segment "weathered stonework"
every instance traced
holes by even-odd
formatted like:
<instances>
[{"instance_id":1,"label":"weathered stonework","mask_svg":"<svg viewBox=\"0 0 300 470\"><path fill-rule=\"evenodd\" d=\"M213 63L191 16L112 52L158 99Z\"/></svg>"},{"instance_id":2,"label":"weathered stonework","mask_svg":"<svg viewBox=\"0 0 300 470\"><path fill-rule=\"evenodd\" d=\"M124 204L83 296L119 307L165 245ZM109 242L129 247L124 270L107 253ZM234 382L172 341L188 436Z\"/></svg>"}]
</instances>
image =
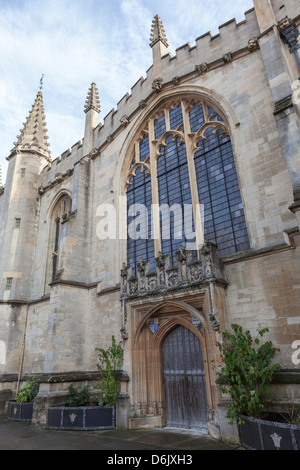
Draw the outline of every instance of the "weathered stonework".
<instances>
[{"instance_id":1,"label":"weathered stonework","mask_svg":"<svg viewBox=\"0 0 300 470\"><path fill-rule=\"evenodd\" d=\"M257 328L269 327L268 336L278 348L276 359L284 369L273 380L278 383L281 397L298 398L299 364L293 361L293 343L300 340L299 311L300 265L299 261L300 189L300 107L293 93L293 84L299 77L299 1L286 0L284 7L279 0L254 0L254 8L245 13L245 20L238 24L233 20L221 25L217 35L203 34L196 39L195 46L186 44L178 48L174 57L167 53L167 40L159 16L154 19L151 37L153 64L148 70L146 78L141 78L104 119L102 123L98 123L100 107L98 91L94 83L90 86L84 110L86 118L84 137L52 162L44 131L43 96L39 94L21 135L8 158L9 164L5 185L0 190L0 411L27 376L39 375L41 384L34 419L35 424L44 424L46 406L63 402L69 383L95 383L97 372L97 347L108 347L113 334L124 345L124 364L120 379L121 392L117 412L119 427L132 428L166 425L166 410L162 350L165 339L179 325L193 333L202 345L207 403L207 428L217 438L229 438L235 431L226 424L224 406L225 398L220 395L215 368L222 362L216 343L222 340L222 331L236 321L254 333ZM112 205L120 223L124 212L123 198L131 179L141 167L145 175L155 176L155 168L149 156L132 164L132 155L139 156L139 143L146 134L150 136L151 156L157 159L168 135L155 139L152 121L179 101L185 105L183 126L172 129L169 121L167 135L173 134L186 147L190 164L201 136L188 128L187 116L195 104L204 101L218 109L224 120L207 122L231 137L250 245L249 249L221 258L213 244L204 245L196 260L182 247L174 253L175 263L171 263L170 254L161 252L159 242L155 241L155 257L152 270L148 259L138 259L135 268L128 263L126 241L118 231L116 239L98 238L97 231L103 215L98 209L103 204ZM198 200L197 187L191 187L192 201ZM29 130L36 124L33 142Z\"/></svg>"}]
</instances>

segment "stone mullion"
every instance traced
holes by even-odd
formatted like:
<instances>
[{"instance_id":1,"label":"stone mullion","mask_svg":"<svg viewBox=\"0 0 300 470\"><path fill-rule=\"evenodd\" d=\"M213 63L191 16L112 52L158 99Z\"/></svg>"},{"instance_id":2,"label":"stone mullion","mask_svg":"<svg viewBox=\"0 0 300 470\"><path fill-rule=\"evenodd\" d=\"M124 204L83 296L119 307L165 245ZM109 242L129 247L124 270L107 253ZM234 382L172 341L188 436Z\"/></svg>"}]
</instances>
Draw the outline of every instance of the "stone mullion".
<instances>
[{"instance_id":1,"label":"stone mullion","mask_svg":"<svg viewBox=\"0 0 300 470\"><path fill-rule=\"evenodd\" d=\"M199 205L199 201L196 172L194 161L194 154L192 146L192 140L190 137L191 131L188 111L182 102L182 108L184 128L184 135L186 146L187 159L190 183L192 201L193 209L194 225L196 234L196 240L197 248L200 248L202 246L204 239L203 227L202 223L199 223L199 213L197 210L197 205ZM197 229L198 226L201 227L200 232Z\"/></svg>"},{"instance_id":2,"label":"stone mullion","mask_svg":"<svg viewBox=\"0 0 300 470\"><path fill-rule=\"evenodd\" d=\"M135 142L135 162L140 162L140 148L139 143L140 141L139 140Z\"/></svg>"},{"instance_id":3,"label":"stone mullion","mask_svg":"<svg viewBox=\"0 0 300 470\"><path fill-rule=\"evenodd\" d=\"M166 132L170 131L171 129L170 123L169 110L165 109L164 113L165 117L166 127Z\"/></svg>"},{"instance_id":4,"label":"stone mullion","mask_svg":"<svg viewBox=\"0 0 300 470\"><path fill-rule=\"evenodd\" d=\"M151 177L152 199L152 231L151 236L154 236L154 244L155 256L156 258L161 250L160 223L159 216L159 196L157 178L156 149L154 126L154 119L150 119L149 124L149 130L150 164Z\"/></svg>"}]
</instances>

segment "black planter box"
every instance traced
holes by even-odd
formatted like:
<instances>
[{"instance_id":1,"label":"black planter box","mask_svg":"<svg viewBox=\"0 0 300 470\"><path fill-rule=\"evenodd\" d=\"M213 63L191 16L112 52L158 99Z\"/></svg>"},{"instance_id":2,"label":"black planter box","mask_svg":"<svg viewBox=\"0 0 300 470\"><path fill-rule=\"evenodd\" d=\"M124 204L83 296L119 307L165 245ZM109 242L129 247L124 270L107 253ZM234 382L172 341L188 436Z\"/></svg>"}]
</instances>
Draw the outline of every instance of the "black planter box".
<instances>
[{"instance_id":1,"label":"black planter box","mask_svg":"<svg viewBox=\"0 0 300 470\"><path fill-rule=\"evenodd\" d=\"M300 450L300 426L253 418L242 416L243 424L239 426L240 439L243 447L250 450Z\"/></svg>"},{"instance_id":2,"label":"black planter box","mask_svg":"<svg viewBox=\"0 0 300 470\"><path fill-rule=\"evenodd\" d=\"M21 403L14 401L16 400L10 400L12 401L8 401L6 417L11 420L31 422L33 410L33 403Z\"/></svg>"},{"instance_id":3,"label":"black planter box","mask_svg":"<svg viewBox=\"0 0 300 470\"><path fill-rule=\"evenodd\" d=\"M115 407L113 406L104 407L96 406L70 407L63 407L49 407L47 411L47 422L46 426L48 429L65 430L96 430L115 429Z\"/></svg>"}]
</instances>

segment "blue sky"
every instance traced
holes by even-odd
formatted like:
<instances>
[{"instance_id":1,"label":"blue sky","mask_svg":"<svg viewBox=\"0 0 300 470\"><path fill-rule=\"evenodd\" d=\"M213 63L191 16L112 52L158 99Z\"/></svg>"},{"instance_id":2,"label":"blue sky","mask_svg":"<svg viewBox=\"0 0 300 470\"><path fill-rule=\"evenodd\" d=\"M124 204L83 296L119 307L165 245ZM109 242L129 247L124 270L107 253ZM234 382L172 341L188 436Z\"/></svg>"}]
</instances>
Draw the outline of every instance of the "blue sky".
<instances>
[{"instance_id":1,"label":"blue sky","mask_svg":"<svg viewBox=\"0 0 300 470\"><path fill-rule=\"evenodd\" d=\"M146 70L152 65L152 53L149 43L152 19L157 13L163 22L169 45L168 53L175 54L175 49L188 42L193 46L197 37L207 32L218 33L218 26L233 18L239 22L245 19L244 12L254 7L251 0L154 0L0 0L0 160L4 184L7 165L5 158L9 155L37 94L41 76L45 73L43 89L46 118L51 153L53 159L59 155L83 137L85 115L83 111L87 93L91 83L96 82L100 95L101 107L100 122L118 102L126 94L141 76L146 76Z\"/></svg>"}]
</instances>

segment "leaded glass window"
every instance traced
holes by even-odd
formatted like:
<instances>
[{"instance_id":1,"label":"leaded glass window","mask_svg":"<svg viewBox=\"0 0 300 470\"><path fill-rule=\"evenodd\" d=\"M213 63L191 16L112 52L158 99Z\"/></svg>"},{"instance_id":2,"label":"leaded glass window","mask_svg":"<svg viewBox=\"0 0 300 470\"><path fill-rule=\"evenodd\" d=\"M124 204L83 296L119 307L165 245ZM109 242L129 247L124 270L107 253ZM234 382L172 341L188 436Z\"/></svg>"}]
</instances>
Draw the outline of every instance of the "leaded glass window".
<instances>
[{"instance_id":1,"label":"leaded glass window","mask_svg":"<svg viewBox=\"0 0 300 470\"><path fill-rule=\"evenodd\" d=\"M235 165L231 142L228 135L223 136L223 130L213 133L213 128L208 128L205 134L205 139L200 140L198 143L199 150L194 155L199 198L201 203L204 204L205 238L206 240L217 244L220 256L224 256L235 252L244 250L249 248L249 243L243 207Z\"/></svg>"},{"instance_id":2,"label":"leaded glass window","mask_svg":"<svg viewBox=\"0 0 300 470\"><path fill-rule=\"evenodd\" d=\"M151 261L151 269L155 268L154 260L158 253L169 254L174 264L177 249L181 246L187 247L187 242L195 239L194 207L201 203L204 207L204 240L216 243L221 257L250 248L244 211L228 125L222 111L204 100L194 100L184 97L175 101L166 103L163 108L157 110L154 116L149 118L144 131L138 137L132 155L126 180L128 211L132 205L141 204L147 208L147 215L143 222L139 212L128 215L128 227L134 222L135 214L139 216L138 230L145 235L135 240L128 236L127 245L127 263L134 267L140 259ZM168 224L164 223L165 212L161 210L154 213L152 204L170 208ZM184 206L193 207L188 216L184 218ZM182 209L181 214L171 209L175 205ZM196 229L196 241L199 242L199 234Z\"/></svg>"},{"instance_id":3,"label":"leaded glass window","mask_svg":"<svg viewBox=\"0 0 300 470\"><path fill-rule=\"evenodd\" d=\"M144 261L149 260L151 263L151 267L154 267L154 260L155 256L154 251L154 242L151 236L151 209L152 201L151 180L142 166L138 166L135 172L135 176L131 176L127 192L127 212L128 216L127 221L129 231L128 235L127 252L127 257L129 265L136 269L136 264L142 257ZM144 214L138 205L142 205L146 207L147 213ZM137 221L135 226L135 220Z\"/></svg>"},{"instance_id":4,"label":"leaded glass window","mask_svg":"<svg viewBox=\"0 0 300 470\"><path fill-rule=\"evenodd\" d=\"M186 236L186 231L193 232L193 220L186 221L190 226L188 227L184 224L184 214L182 210L185 204L192 204L191 192L189 180L187 157L185 144L180 145L178 136L175 140L173 135L169 135L166 140L166 146L161 147L161 154L157 160L157 174L158 190L160 207L166 205L170 209L175 208L166 214L164 210L160 212L161 241L162 253L170 254L173 264L175 261L175 255L181 245L185 246L187 241Z\"/></svg>"}]
</instances>

